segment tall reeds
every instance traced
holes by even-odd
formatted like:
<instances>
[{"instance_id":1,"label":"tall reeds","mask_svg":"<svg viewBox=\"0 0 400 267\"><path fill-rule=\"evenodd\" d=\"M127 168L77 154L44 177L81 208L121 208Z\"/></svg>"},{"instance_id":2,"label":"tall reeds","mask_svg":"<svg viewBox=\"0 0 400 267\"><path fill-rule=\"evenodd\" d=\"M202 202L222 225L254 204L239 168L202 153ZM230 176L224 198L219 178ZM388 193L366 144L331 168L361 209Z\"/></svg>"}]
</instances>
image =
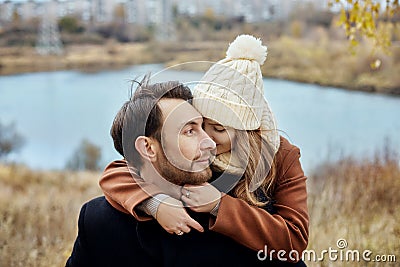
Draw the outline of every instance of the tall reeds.
<instances>
[{"instance_id":1,"label":"tall reeds","mask_svg":"<svg viewBox=\"0 0 400 267\"><path fill-rule=\"evenodd\" d=\"M330 247L339 251L357 250L361 253L366 250L372 251L371 260L377 255L397 255L397 262L400 261L400 226L398 222L400 218L400 211L399 207L400 201L400 163L399 158L395 153L387 151L376 155L373 159L357 160L353 158L344 158L337 162L324 164L317 168L311 176L309 182L310 242L308 248L314 250L318 253ZM312 262L309 266L348 266L397 266L395 262L377 263L361 261L336 262L330 261L326 258L325 262ZM338 239L346 239L347 247L342 249L338 248L337 243Z\"/></svg>"}]
</instances>

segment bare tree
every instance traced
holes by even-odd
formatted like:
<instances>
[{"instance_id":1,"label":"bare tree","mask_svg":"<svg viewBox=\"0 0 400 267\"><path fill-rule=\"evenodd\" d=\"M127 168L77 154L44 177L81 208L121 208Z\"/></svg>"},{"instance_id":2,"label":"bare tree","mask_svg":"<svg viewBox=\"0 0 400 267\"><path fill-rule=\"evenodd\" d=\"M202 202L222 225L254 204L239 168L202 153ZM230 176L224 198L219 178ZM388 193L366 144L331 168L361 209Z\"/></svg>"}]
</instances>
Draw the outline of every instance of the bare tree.
<instances>
[{"instance_id":1,"label":"bare tree","mask_svg":"<svg viewBox=\"0 0 400 267\"><path fill-rule=\"evenodd\" d=\"M101 151L100 147L92 143L85 139L84 139L74 153L67 163L66 168L70 170L87 170L96 171L100 169Z\"/></svg>"},{"instance_id":2,"label":"bare tree","mask_svg":"<svg viewBox=\"0 0 400 267\"><path fill-rule=\"evenodd\" d=\"M23 146L24 142L24 140L22 136L16 131L14 122L9 124L10 125L4 125L0 123L0 160L5 158L10 154L17 151Z\"/></svg>"}]
</instances>

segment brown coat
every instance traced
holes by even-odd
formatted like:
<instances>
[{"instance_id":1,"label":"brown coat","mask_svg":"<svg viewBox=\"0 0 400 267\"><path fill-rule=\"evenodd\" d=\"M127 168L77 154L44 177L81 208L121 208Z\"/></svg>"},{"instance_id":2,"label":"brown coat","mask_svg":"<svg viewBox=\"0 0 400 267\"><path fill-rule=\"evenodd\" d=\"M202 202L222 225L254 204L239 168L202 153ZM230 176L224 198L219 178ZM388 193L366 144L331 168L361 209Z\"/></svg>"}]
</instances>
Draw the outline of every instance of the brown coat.
<instances>
[{"instance_id":1,"label":"brown coat","mask_svg":"<svg viewBox=\"0 0 400 267\"><path fill-rule=\"evenodd\" d=\"M282 249L286 251L295 250L300 254L307 247L308 239L308 221L306 179L299 160L300 156L300 149L289 143L285 138L281 137L280 147L275 157L277 169L277 185L274 195L276 214L270 214L264 209L252 206L240 199L225 194L221 199L217 218L211 217L208 229L221 233L254 250L262 250L267 244L268 251L273 249L277 251ZM118 160L109 164L106 168L100 181L100 185L109 203L115 208L123 212L132 214L136 219L141 221L151 219L151 217L145 217L140 214L136 213L135 207L144 200L163 191L159 188L142 180L133 178L124 160Z\"/></svg>"}]
</instances>

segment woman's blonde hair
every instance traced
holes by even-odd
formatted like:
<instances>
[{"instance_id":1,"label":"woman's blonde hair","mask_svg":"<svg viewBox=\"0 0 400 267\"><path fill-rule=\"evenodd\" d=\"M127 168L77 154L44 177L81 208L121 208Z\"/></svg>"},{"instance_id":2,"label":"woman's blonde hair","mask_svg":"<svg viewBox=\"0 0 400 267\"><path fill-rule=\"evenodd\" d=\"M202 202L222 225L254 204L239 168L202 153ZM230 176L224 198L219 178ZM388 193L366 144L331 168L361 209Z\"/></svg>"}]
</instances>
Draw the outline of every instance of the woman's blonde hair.
<instances>
[{"instance_id":1,"label":"woman's blonde hair","mask_svg":"<svg viewBox=\"0 0 400 267\"><path fill-rule=\"evenodd\" d=\"M265 206L272 198L276 185L276 169L274 157L275 156L275 152L271 146L261 135L261 130L249 130L251 131L236 130L236 144L233 152L241 162L242 166L246 166L245 171L242 178L234 189L234 195L239 198L244 200L252 205L259 206ZM266 198L264 201L257 196L256 191L260 189Z\"/></svg>"}]
</instances>

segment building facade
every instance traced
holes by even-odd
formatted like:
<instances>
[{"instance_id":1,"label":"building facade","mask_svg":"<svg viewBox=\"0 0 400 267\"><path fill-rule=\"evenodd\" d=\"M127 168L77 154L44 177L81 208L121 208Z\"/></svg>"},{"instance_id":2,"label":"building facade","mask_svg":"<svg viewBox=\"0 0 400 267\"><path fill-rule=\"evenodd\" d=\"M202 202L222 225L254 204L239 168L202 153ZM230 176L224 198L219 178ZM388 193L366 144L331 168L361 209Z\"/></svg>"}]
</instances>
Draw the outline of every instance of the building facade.
<instances>
[{"instance_id":1,"label":"building facade","mask_svg":"<svg viewBox=\"0 0 400 267\"><path fill-rule=\"evenodd\" d=\"M57 16L60 17L71 15L76 16L86 22L101 23L106 23L114 20L117 5L122 5L126 16L125 21L132 24L149 25L167 25L173 21L173 9L175 8L179 14L184 14L190 16L202 15L208 12L227 17L243 17L246 22L255 22L288 18L295 8L299 5L308 4L312 4L314 8L318 10L327 8L326 1L314 0L74 0L62 1L58 0L40 1L30 0L25 2L18 2L6 1L0 2L0 23L4 24L13 20L16 15L22 20L27 20L44 15L44 7L51 1L57 8Z\"/></svg>"}]
</instances>

